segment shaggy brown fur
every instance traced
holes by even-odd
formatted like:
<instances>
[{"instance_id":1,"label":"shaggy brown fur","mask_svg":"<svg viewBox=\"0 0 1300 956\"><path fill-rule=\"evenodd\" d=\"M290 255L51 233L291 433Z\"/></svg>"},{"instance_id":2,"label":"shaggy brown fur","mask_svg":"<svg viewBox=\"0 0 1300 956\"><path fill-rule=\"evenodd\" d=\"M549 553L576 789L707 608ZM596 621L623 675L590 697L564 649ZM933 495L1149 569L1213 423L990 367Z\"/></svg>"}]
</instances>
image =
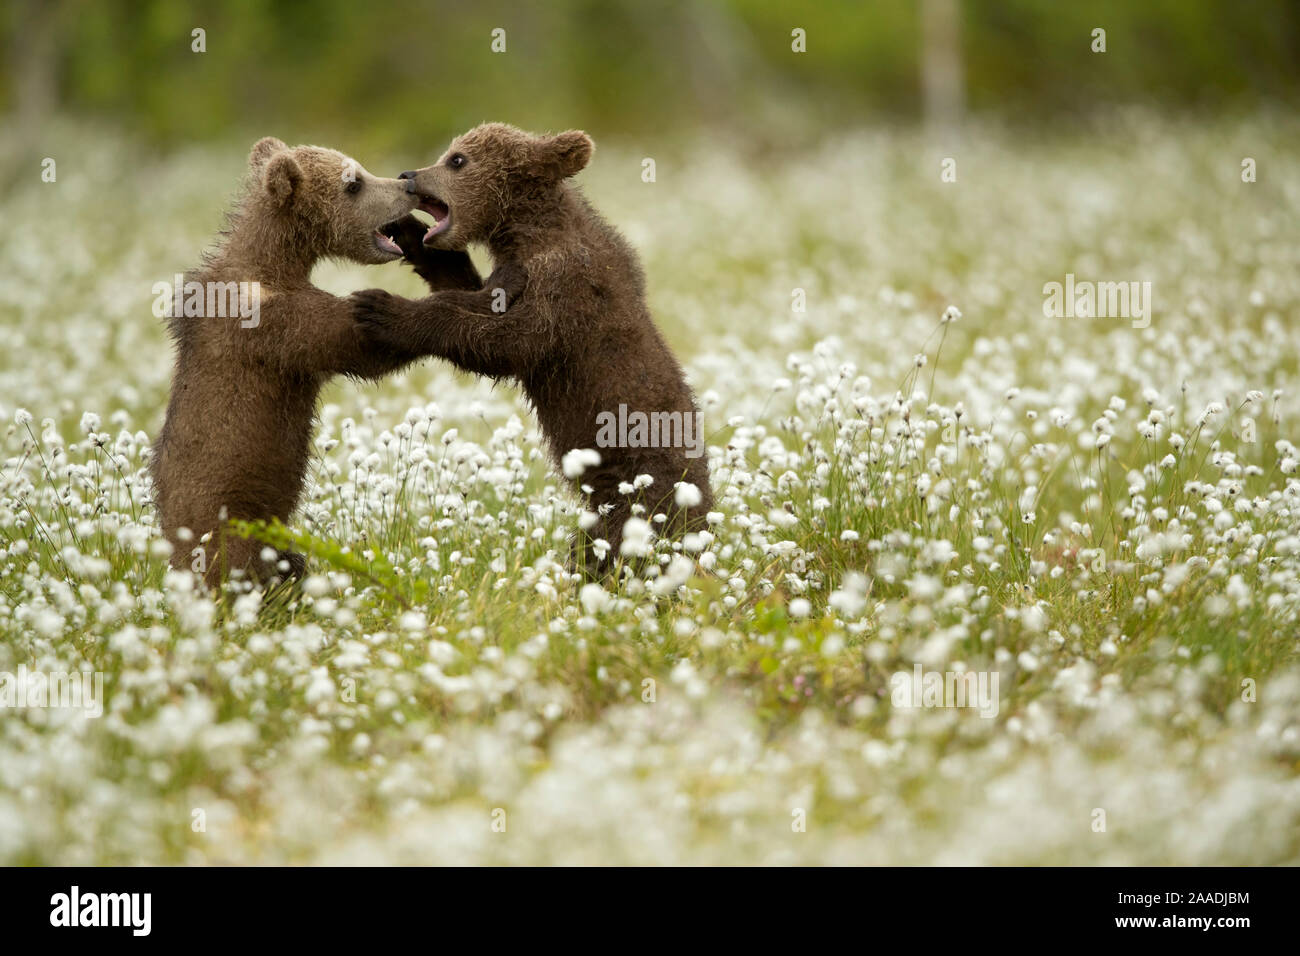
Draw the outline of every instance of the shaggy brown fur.
<instances>
[{"instance_id":1,"label":"shaggy brown fur","mask_svg":"<svg viewBox=\"0 0 1300 956\"><path fill-rule=\"evenodd\" d=\"M260 283L260 314L256 326L237 317L169 316L168 325L176 346L174 380L165 422L152 453L154 496L164 534L173 546L172 566L200 570L210 585L238 568L262 580L303 570L303 556L286 552L264 562L262 544L226 532L223 519L290 519L303 485L320 386L336 374L372 379L398 369L418 356L368 343L352 318L350 303L311 286L310 271L319 258L336 257L374 264L399 259L400 251L385 236L421 226L409 213L417 202L401 181L374 177L337 151L311 146L290 147L270 136L253 146L245 189L215 250L206 255L200 269L185 276L186 283ZM431 254L422 272L431 283L478 289L479 279L464 252Z\"/></svg>"},{"instance_id":2,"label":"shaggy brown fur","mask_svg":"<svg viewBox=\"0 0 1300 956\"><path fill-rule=\"evenodd\" d=\"M600 447L601 413L618 414L620 405L644 413L678 413L697 423L695 403L680 366L653 322L646 304L643 274L635 252L566 180L586 166L595 147L585 133L572 131L553 136L535 136L504 124L485 124L456 139L436 165L402 174L436 222L423 241L434 248L461 248L473 241L485 242L499 266L494 276L517 280L516 265L525 272L526 290L507 312L462 307L443 294L413 302L376 290L354 294L357 321L376 348L442 356L469 372L518 380L536 412L556 464L572 449L597 449L602 463L583 472L579 484L600 517L580 545L586 570L603 575L619 557L624 525L638 503L645 505L645 518L666 514L658 533L676 533L700 527L712 503L706 458L677 447ZM696 485L701 501L684 509L675 505L675 486L682 481ZM653 477L653 485L630 496L618 487L644 474ZM611 546L603 560L594 538L604 539Z\"/></svg>"}]
</instances>

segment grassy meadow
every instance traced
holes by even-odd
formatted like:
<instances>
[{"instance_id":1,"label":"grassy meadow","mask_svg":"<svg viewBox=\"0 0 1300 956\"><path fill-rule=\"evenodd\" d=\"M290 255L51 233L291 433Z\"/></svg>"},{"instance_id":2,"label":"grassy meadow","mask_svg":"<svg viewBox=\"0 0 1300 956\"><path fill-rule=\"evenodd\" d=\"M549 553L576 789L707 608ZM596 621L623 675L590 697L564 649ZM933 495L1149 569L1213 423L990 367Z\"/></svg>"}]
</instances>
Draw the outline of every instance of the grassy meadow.
<instances>
[{"instance_id":1,"label":"grassy meadow","mask_svg":"<svg viewBox=\"0 0 1300 956\"><path fill-rule=\"evenodd\" d=\"M0 135L0 263L0 669L102 674L103 714L18 704L0 710L0 864L424 863L1251 864L1300 862L1300 389L1300 122L1283 112L1198 121L1119 110L1048 131L975 124L942 148L911 129L868 128L766 153L728 142L602 143L579 182L643 255L654 315L686 368L704 413L716 509L706 533L656 543L658 566L609 588L570 579L563 556L582 509L547 464L532 415L514 385L478 381L431 360L378 386L333 382L322 404L308 491L290 530L312 554L301 589L215 597L168 568L145 469L166 401L172 358L150 287L196 264L242 174L248 142L157 152L95 127L57 126L57 181L43 183L27 142ZM1150 282L1150 320L1044 316L1044 285L1066 279ZM908 706L897 688L917 670L997 680L993 707ZM373 286L420 295L409 269L325 263L317 284L339 294ZM357 155L373 172L393 174L432 157Z\"/></svg>"}]
</instances>

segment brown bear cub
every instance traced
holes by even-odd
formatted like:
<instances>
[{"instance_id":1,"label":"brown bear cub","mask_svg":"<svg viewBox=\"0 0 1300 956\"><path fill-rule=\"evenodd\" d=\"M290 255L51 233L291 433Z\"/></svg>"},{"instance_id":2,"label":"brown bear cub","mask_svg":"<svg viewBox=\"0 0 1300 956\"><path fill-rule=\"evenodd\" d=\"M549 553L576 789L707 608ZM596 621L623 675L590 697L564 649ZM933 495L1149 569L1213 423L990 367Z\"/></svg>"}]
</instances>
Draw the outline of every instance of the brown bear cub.
<instances>
[{"instance_id":1,"label":"brown bear cub","mask_svg":"<svg viewBox=\"0 0 1300 956\"><path fill-rule=\"evenodd\" d=\"M173 547L172 566L193 568L211 585L237 569L261 581L303 572L303 557L292 553L265 554L264 544L226 531L226 519L289 521L303 487L319 390L333 374L374 380L420 357L383 348L365 337L353 319L350 302L316 289L309 280L313 264L328 256L377 265L402 257L394 236L424 229L410 213L417 201L401 180L376 178L340 152L313 146L290 147L269 136L252 147L246 186L217 245L198 270L187 274L166 320L176 348L173 384L164 424L154 448L151 466L155 501L164 535ZM421 272L432 285L479 289L478 277L464 252L430 253ZM238 289L240 308L225 307Z\"/></svg>"},{"instance_id":2,"label":"brown bear cub","mask_svg":"<svg viewBox=\"0 0 1300 956\"><path fill-rule=\"evenodd\" d=\"M579 485L596 514L571 557L590 575L606 575L621 557L625 522L640 511L658 534L676 534L701 528L712 502L700 415L679 364L653 322L646 303L643 274L636 253L567 180L586 166L595 147L586 133L571 131L552 136L535 136L503 123L484 124L455 139L435 165L401 174L435 223L425 236L423 249L462 249L470 242L484 242L499 266L487 285L526 283L522 294L503 311L498 293L497 308L465 307L446 293L411 302L376 289L354 294L357 322L376 351L437 355L472 373L517 380L535 410L554 462Z\"/></svg>"}]
</instances>

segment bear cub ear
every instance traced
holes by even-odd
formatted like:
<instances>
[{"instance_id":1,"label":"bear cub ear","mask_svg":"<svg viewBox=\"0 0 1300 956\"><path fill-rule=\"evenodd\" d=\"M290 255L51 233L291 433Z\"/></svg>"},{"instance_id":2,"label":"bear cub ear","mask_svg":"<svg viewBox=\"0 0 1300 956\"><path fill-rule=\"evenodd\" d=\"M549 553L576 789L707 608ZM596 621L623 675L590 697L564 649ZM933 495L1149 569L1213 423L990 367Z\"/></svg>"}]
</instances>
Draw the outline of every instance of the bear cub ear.
<instances>
[{"instance_id":1,"label":"bear cub ear","mask_svg":"<svg viewBox=\"0 0 1300 956\"><path fill-rule=\"evenodd\" d=\"M251 170L260 171L275 153L287 151L288 147L284 142L277 138L268 136L261 139L253 146L249 156L249 166Z\"/></svg>"},{"instance_id":2,"label":"bear cub ear","mask_svg":"<svg viewBox=\"0 0 1300 956\"><path fill-rule=\"evenodd\" d=\"M290 151L286 151L274 154L266 164L263 182L267 193L275 203L283 206L287 204L301 181L302 170Z\"/></svg>"},{"instance_id":3,"label":"bear cub ear","mask_svg":"<svg viewBox=\"0 0 1300 956\"><path fill-rule=\"evenodd\" d=\"M594 142L585 132L578 130L571 130L549 137L543 137L539 145L540 161L546 170L557 180L574 175L588 165L594 150Z\"/></svg>"}]
</instances>

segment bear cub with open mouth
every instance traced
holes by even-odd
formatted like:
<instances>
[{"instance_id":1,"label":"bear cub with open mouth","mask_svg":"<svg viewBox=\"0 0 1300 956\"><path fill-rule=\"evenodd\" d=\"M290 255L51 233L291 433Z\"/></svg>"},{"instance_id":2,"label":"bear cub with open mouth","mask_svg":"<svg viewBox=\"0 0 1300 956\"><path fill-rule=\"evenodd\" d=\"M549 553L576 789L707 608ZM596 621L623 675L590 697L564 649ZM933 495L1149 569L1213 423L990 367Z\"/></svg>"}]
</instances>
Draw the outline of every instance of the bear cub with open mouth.
<instances>
[{"instance_id":1,"label":"bear cub with open mouth","mask_svg":"<svg viewBox=\"0 0 1300 956\"><path fill-rule=\"evenodd\" d=\"M320 388L335 374L373 380L401 368L420 356L369 342L353 320L350 302L312 286L311 269L320 258L335 257L372 265L401 259L401 242L422 225L409 214L417 202L403 181L373 176L341 152L314 146L291 147L269 136L257 142L250 153L247 182L216 248L184 280L200 308L171 309L166 321L177 351L167 415L152 455L153 497L175 569L190 567L215 586L231 572L242 572L261 582L303 573L303 555L268 550L264 543L228 532L228 519L289 521L303 489ZM425 256L421 274L434 286L482 296L478 275L464 251ZM217 295L237 286L254 290L255 308L247 316L212 307Z\"/></svg>"},{"instance_id":2,"label":"bear cub with open mouth","mask_svg":"<svg viewBox=\"0 0 1300 956\"><path fill-rule=\"evenodd\" d=\"M616 567L621 555L625 521L639 513L662 536L701 530L712 501L700 416L680 366L653 321L646 303L644 279L637 255L620 234L602 218L567 179L586 167L595 146L580 130L540 137L501 123L489 123L458 137L434 166L400 174L435 224L408 254L419 270L419 257L431 249L462 249L470 242L484 242L494 258L498 282L517 282L522 271L523 291L506 309L458 303L453 292L412 301L376 289L353 294L356 321L376 349L439 356L474 374L517 380L534 408L554 463L580 487L596 517L587 520L570 560L591 576L603 576Z\"/></svg>"}]
</instances>

